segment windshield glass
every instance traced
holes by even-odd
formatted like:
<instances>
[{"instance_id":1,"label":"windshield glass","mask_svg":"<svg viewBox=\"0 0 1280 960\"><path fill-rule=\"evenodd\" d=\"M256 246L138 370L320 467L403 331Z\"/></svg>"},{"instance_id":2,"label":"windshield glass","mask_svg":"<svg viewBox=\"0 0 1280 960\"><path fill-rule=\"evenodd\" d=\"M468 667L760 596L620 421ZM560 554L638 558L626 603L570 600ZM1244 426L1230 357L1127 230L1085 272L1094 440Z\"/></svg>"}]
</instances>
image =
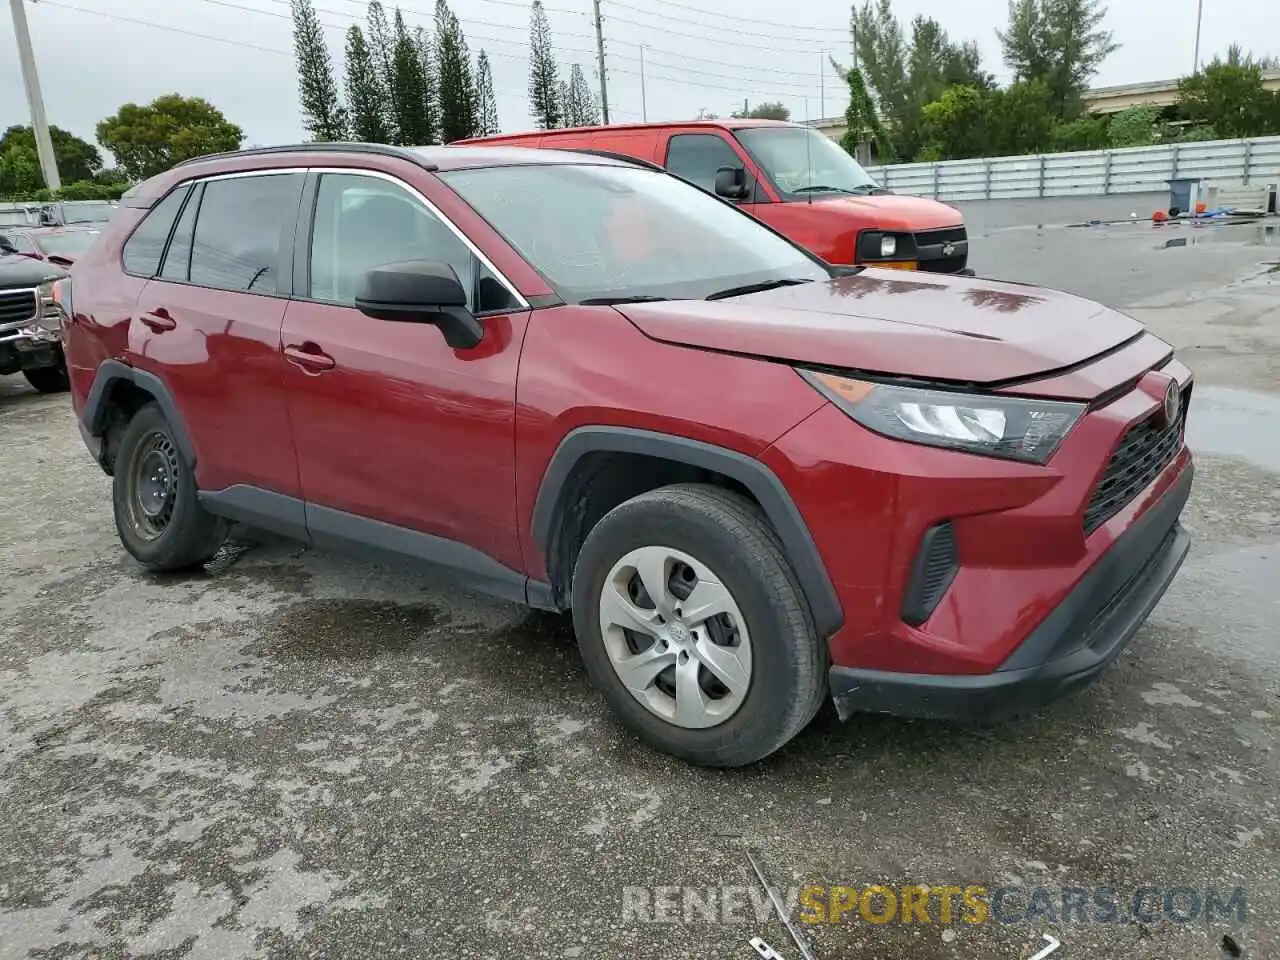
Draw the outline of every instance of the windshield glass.
<instances>
[{"instance_id":1,"label":"windshield glass","mask_svg":"<svg viewBox=\"0 0 1280 960\"><path fill-rule=\"evenodd\" d=\"M601 299L642 298L699 299L732 287L785 280L823 280L830 276L819 263L751 218L695 187L662 172L627 166L548 164L455 170L439 174L548 280L566 302Z\"/></svg>"},{"instance_id":2,"label":"windshield glass","mask_svg":"<svg viewBox=\"0 0 1280 960\"><path fill-rule=\"evenodd\" d=\"M812 129L797 127L762 127L737 129L736 135L782 193L805 196L826 191L864 194L879 191L878 185L858 162L833 140Z\"/></svg>"},{"instance_id":3,"label":"windshield glass","mask_svg":"<svg viewBox=\"0 0 1280 960\"><path fill-rule=\"evenodd\" d=\"M100 231L78 230L65 232L42 234L36 238L38 244L46 255L74 256L88 249L98 235Z\"/></svg>"}]
</instances>

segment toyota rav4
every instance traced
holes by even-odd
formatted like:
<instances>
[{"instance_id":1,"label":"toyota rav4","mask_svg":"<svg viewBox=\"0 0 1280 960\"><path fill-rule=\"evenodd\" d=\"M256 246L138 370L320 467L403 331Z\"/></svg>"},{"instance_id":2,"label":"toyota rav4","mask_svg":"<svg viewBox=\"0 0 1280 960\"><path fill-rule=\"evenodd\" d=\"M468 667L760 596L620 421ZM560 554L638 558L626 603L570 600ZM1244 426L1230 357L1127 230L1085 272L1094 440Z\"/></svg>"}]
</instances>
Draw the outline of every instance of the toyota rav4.
<instances>
[{"instance_id":1,"label":"toyota rav4","mask_svg":"<svg viewBox=\"0 0 1280 960\"><path fill-rule=\"evenodd\" d=\"M586 670L623 722L652 745L698 764L730 766L762 759L798 733L830 697L843 718L858 710L970 722L1037 707L1088 682L1121 652L1170 584L1189 547L1179 520L1193 477L1183 430L1193 377L1168 346L1127 316L1075 296L1008 283L826 264L732 205L658 169L604 156L498 147L422 148L316 144L245 151L188 162L137 186L58 292L75 408L86 444L113 481L114 516L124 548L146 567L163 571L201 564L217 551L229 521L247 522L312 544L425 565L504 599L571 614Z\"/></svg>"}]
</instances>

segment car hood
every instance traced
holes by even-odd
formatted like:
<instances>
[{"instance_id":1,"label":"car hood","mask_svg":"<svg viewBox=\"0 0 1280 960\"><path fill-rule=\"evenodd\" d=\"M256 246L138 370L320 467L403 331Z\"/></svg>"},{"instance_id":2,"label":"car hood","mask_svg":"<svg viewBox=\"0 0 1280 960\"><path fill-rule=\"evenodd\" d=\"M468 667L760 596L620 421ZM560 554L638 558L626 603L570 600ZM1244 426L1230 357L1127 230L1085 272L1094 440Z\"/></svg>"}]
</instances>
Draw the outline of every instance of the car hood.
<instances>
[{"instance_id":1,"label":"car hood","mask_svg":"<svg viewBox=\"0 0 1280 960\"><path fill-rule=\"evenodd\" d=\"M13 255L9 256L0 256L0 289L35 286L48 280L56 280L67 276L66 272L53 265L24 256Z\"/></svg>"},{"instance_id":2,"label":"car hood","mask_svg":"<svg viewBox=\"0 0 1280 960\"><path fill-rule=\"evenodd\" d=\"M814 199L814 206L821 204L823 208L855 217L859 223L873 223L877 229L900 232L911 232L963 225L963 216L957 209L931 199L909 196L883 194L864 196L825 196Z\"/></svg>"},{"instance_id":3,"label":"car hood","mask_svg":"<svg viewBox=\"0 0 1280 960\"><path fill-rule=\"evenodd\" d=\"M1142 332L1139 322L1090 300L1042 288L965 277L925 276L881 269L867 269L853 276L716 301L676 301L626 305L618 308L648 337L671 344L891 375L986 385L1032 377L1077 364L1114 348Z\"/></svg>"}]
</instances>

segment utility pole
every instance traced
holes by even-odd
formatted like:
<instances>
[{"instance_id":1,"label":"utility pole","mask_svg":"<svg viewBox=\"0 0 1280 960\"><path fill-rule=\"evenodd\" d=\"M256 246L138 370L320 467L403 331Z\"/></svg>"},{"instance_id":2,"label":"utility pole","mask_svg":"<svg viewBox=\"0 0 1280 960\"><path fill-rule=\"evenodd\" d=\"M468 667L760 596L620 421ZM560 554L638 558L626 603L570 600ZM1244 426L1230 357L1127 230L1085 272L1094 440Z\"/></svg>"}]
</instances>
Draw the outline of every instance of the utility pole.
<instances>
[{"instance_id":1,"label":"utility pole","mask_svg":"<svg viewBox=\"0 0 1280 960\"><path fill-rule=\"evenodd\" d=\"M642 105L642 121L647 123L647 106L644 53L645 55L645 45L639 45L640 58L640 70Z\"/></svg>"},{"instance_id":2,"label":"utility pole","mask_svg":"<svg viewBox=\"0 0 1280 960\"><path fill-rule=\"evenodd\" d=\"M1199 73L1199 56L1201 29L1201 24L1203 5L1203 0L1197 0L1197 13L1195 34L1193 74Z\"/></svg>"},{"instance_id":3,"label":"utility pole","mask_svg":"<svg viewBox=\"0 0 1280 960\"><path fill-rule=\"evenodd\" d=\"M593 6L594 22L597 46L597 61L599 77L602 118L605 125L609 125L609 107L607 94L604 43L600 0L593 0Z\"/></svg>"},{"instance_id":4,"label":"utility pole","mask_svg":"<svg viewBox=\"0 0 1280 960\"><path fill-rule=\"evenodd\" d=\"M826 115L825 112L825 79L826 51L820 51L820 104L819 119L824 119Z\"/></svg>"},{"instance_id":5,"label":"utility pole","mask_svg":"<svg viewBox=\"0 0 1280 960\"><path fill-rule=\"evenodd\" d=\"M46 188L57 191L61 186L37 73L36 65L23 0L10 0L11 11L20 64L31 117L31 121L40 164Z\"/></svg>"}]
</instances>

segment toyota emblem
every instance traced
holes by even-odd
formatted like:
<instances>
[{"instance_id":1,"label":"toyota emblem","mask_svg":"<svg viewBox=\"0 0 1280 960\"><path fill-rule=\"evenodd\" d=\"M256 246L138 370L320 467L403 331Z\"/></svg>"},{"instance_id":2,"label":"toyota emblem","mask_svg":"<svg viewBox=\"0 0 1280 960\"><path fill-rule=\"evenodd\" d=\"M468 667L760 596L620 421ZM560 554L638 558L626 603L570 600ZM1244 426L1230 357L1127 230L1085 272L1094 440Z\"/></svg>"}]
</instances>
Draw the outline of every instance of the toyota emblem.
<instances>
[{"instance_id":1,"label":"toyota emblem","mask_svg":"<svg viewBox=\"0 0 1280 960\"><path fill-rule=\"evenodd\" d=\"M1181 395L1178 382L1170 380L1165 393L1163 410L1165 422L1171 425L1177 422L1180 411Z\"/></svg>"}]
</instances>

